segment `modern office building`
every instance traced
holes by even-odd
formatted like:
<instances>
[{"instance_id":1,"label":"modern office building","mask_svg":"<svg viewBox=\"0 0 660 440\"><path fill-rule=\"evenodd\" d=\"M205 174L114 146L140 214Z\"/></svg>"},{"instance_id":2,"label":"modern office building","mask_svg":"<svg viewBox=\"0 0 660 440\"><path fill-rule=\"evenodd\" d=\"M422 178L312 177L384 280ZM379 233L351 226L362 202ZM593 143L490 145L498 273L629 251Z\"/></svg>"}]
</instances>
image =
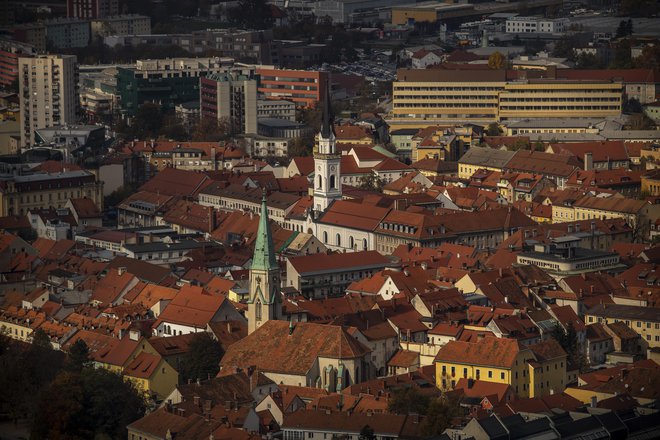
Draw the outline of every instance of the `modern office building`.
<instances>
[{"instance_id":1,"label":"modern office building","mask_svg":"<svg viewBox=\"0 0 660 440\"><path fill-rule=\"evenodd\" d=\"M200 95L201 111L202 116L220 121L224 119L229 122L231 132L235 134L257 133L257 80L253 70L248 69L244 71L238 70L223 73L212 74L200 79L200 85L201 91Z\"/></svg>"},{"instance_id":2,"label":"modern office building","mask_svg":"<svg viewBox=\"0 0 660 440\"><path fill-rule=\"evenodd\" d=\"M19 77L21 136L21 147L31 146L35 141L35 129L72 124L76 122L76 116L79 104L77 58L72 55L43 55L38 57L28 58L19 57Z\"/></svg>"},{"instance_id":3,"label":"modern office building","mask_svg":"<svg viewBox=\"0 0 660 440\"><path fill-rule=\"evenodd\" d=\"M546 34L563 33L568 29L570 22L568 18L547 19L549 18L522 16L507 18L506 25L506 33L542 33Z\"/></svg>"},{"instance_id":4,"label":"modern office building","mask_svg":"<svg viewBox=\"0 0 660 440\"><path fill-rule=\"evenodd\" d=\"M187 58L144 60L138 60L134 68L119 67L117 75L117 93L120 103L120 112L127 117L133 117L140 106L147 102L154 102L162 105L164 109L174 109L177 104L200 100L200 78L211 74L225 72L232 66L233 60L214 57L212 58Z\"/></svg>"},{"instance_id":5,"label":"modern office building","mask_svg":"<svg viewBox=\"0 0 660 440\"><path fill-rule=\"evenodd\" d=\"M328 82L328 76L326 72L318 71L311 71L263 68L257 68L257 73L260 77L260 82L258 91L268 99L283 99L295 102L298 106L313 107L317 105L323 98L323 94Z\"/></svg>"},{"instance_id":6,"label":"modern office building","mask_svg":"<svg viewBox=\"0 0 660 440\"><path fill-rule=\"evenodd\" d=\"M67 16L70 17L89 19L102 18L119 14L119 0L67 0Z\"/></svg>"},{"instance_id":7,"label":"modern office building","mask_svg":"<svg viewBox=\"0 0 660 440\"><path fill-rule=\"evenodd\" d=\"M393 122L398 128L427 126L442 122L459 122L463 121L488 122L521 118L598 117L619 116L622 110L623 86L622 81L593 79L571 80L563 78L559 71L552 70L538 73L501 70L461 70L429 69L423 70L401 69L397 73L398 79L393 85Z\"/></svg>"}]
</instances>

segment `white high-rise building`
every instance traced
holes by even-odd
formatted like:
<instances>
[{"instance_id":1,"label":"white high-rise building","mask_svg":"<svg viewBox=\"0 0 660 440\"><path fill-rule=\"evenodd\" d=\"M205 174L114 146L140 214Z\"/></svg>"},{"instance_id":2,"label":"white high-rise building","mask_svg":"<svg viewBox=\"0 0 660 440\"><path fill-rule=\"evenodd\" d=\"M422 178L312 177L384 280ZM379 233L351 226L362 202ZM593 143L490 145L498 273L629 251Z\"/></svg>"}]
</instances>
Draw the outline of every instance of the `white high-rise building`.
<instances>
[{"instance_id":1,"label":"white high-rise building","mask_svg":"<svg viewBox=\"0 0 660 440\"><path fill-rule=\"evenodd\" d=\"M35 129L72 124L76 123L76 117L79 104L77 58L72 55L45 55L31 58L19 58L20 119L21 123L21 148L32 146L35 142Z\"/></svg>"}]
</instances>

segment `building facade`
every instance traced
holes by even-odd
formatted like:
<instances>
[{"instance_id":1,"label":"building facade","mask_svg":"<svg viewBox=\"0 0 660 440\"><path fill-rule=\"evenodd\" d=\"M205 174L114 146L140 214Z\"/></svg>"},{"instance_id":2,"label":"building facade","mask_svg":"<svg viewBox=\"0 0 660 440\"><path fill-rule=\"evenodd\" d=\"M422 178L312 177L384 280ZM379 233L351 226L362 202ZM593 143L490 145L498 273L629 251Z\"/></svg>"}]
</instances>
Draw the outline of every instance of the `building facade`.
<instances>
[{"instance_id":1,"label":"building facade","mask_svg":"<svg viewBox=\"0 0 660 440\"><path fill-rule=\"evenodd\" d=\"M97 180L95 175L86 171L70 171L54 174L37 174L22 176L16 176L9 180L2 181L0 188L0 216L15 215L26 215L28 211L37 209L64 208L69 199L86 197L92 200L97 207L103 209L103 182Z\"/></svg>"},{"instance_id":2,"label":"building facade","mask_svg":"<svg viewBox=\"0 0 660 440\"><path fill-rule=\"evenodd\" d=\"M201 113L202 117L208 118L219 121L227 120L231 133L237 134L257 134L257 80L252 71L242 72L236 71L218 74L214 74L200 78L200 93Z\"/></svg>"},{"instance_id":3,"label":"building facade","mask_svg":"<svg viewBox=\"0 0 660 440\"><path fill-rule=\"evenodd\" d=\"M70 17L88 19L101 18L116 15L119 13L119 0L67 0L67 16Z\"/></svg>"},{"instance_id":4,"label":"building facade","mask_svg":"<svg viewBox=\"0 0 660 440\"><path fill-rule=\"evenodd\" d=\"M448 121L474 121L489 122L515 118L599 117L618 116L622 113L623 83L614 81L588 80L577 81L554 78L521 79L504 70L420 70L400 69L397 74L398 80L393 83L393 123L398 126L421 127Z\"/></svg>"},{"instance_id":5,"label":"building facade","mask_svg":"<svg viewBox=\"0 0 660 440\"><path fill-rule=\"evenodd\" d=\"M35 143L35 131L40 128L71 124L75 123L79 105L78 86L78 73L76 57L71 55L45 55L32 58L19 58L20 119L21 123L21 146L26 147Z\"/></svg>"},{"instance_id":6,"label":"building facade","mask_svg":"<svg viewBox=\"0 0 660 440\"><path fill-rule=\"evenodd\" d=\"M326 72L278 69L257 68L257 73L260 77L260 86L258 91L268 99L282 99L295 102L297 106L309 107L313 107L319 104L324 97L325 91L328 85L328 77Z\"/></svg>"}]
</instances>

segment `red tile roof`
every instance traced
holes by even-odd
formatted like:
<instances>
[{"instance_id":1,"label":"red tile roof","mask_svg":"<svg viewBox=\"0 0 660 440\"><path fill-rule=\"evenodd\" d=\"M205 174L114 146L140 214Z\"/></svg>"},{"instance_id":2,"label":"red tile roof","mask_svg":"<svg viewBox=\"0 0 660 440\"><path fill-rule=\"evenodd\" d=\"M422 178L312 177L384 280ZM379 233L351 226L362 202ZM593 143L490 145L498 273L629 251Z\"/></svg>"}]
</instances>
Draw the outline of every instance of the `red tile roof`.
<instances>
[{"instance_id":1,"label":"red tile roof","mask_svg":"<svg viewBox=\"0 0 660 440\"><path fill-rule=\"evenodd\" d=\"M255 366L259 371L287 374L305 375L312 368L318 357L325 357L347 359L356 359L368 354L371 350L350 336L344 328L337 326L300 322L294 324L292 332L287 321L267 321L254 332L249 335L239 343L231 345L227 350L220 363L224 371L229 371L234 367L242 367Z\"/></svg>"},{"instance_id":2,"label":"red tile roof","mask_svg":"<svg viewBox=\"0 0 660 440\"><path fill-rule=\"evenodd\" d=\"M86 197L80 198L70 199L70 203L71 203L78 217L83 219L90 218L100 218L102 215L99 209L94 202L94 201Z\"/></svg>"},{"instance_id":3,"label":"red tile roof","mask_svg":"<svg viewBox=\"0 0 660 440\"><path fill-rule=\"evenodd\" d=\"M360 251L356 252L325 254L316 254L291 258L290 257L289 262L299 274L303 276L311 274L347 270L356 270L361 267L370 268L383 268L389 264L388 258L375 251Z\"/></svg>"},{"instance_id":4,"label":"red tile roof","mask_svg":"<svg viewBox=\"0 0 660 440\"><path fill-rule=\"evenodd\" d=\"M477 343L473 343L458 341L450 341L441 348L435 358L437 362L447 362L472 365L479 365L506 368L511 368L520 349L517 340L493 338L485 338Z\"/></svg>"}]
</instances>

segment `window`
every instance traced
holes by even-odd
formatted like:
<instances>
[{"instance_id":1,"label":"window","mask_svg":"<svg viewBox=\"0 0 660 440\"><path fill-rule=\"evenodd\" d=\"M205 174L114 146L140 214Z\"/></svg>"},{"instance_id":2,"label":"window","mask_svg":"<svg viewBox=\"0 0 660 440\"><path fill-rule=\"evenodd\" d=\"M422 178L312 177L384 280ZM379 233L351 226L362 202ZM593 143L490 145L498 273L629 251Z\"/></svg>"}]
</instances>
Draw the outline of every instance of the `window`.
<instances>
[{"instance_id":1,"label":"window","mask_svg":"<svg viewBox=\"0 0 660 440\"><path fill-rule=\"evenodd\" d=\"M323 241L326 245L328 242L328 236L327 231L324 231L323 234Z\"/></svg>"},{"instance_id":2,"label":"window","mask_svg":"<svg viewBox=\"0 0 660 440\"><path fill-rule=\"evenodd\" d=\"M488 378L492 378L493 376L493 374L491 370L489 370L488 373Z\"/></svg>"},{"instance_id":3,"label":"window","mask_svg":"<svg viewBox=\"0 0 660 440\"><path fill-rule=\"evenodd\" d=\"M341 246L341 237L339 233L337 233L336 236L336 244L337 246Z\"/></svg>"},{"instance_id":4,"label":"window","mask_svg":"<svg viewBox=\"0 0 660 440\"><path fill-rule=\"evenodd\" d=\"M505 373L503 372L501 372L500 376L501 380L504 380L505 378Z\"/></svg>"},{"instance_id":5,"label":"window","mask_svg":"<svg viewBox=\"0 0 660 440\"><path fill-rule=\"evenodd\" d=\"M335 175L331 175L330 178L330 189L335 189L336 187L336 179Z\"/></svg>"}]
</instances>

